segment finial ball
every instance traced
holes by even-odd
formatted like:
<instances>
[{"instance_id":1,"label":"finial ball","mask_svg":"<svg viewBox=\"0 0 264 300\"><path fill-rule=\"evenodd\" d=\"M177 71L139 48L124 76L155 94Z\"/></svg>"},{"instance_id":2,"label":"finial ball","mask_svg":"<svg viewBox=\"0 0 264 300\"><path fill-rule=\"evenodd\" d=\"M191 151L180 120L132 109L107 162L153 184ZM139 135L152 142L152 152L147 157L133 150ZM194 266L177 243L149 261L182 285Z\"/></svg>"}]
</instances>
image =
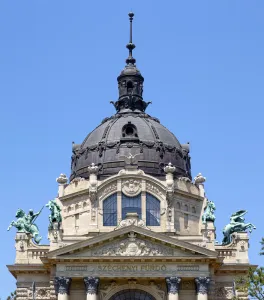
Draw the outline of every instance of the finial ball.
<instances>
[{"instance_id":1,"label":"finial ball","mask_svg":"<svg viewBox=\"0 0 264 300\"><path fill-rule=\"evenodd\" d=\"M134 15L134 13L133 12L129 12L128 17L129 15L130 19L133 19Z\"/></svg>"}]
</instances>

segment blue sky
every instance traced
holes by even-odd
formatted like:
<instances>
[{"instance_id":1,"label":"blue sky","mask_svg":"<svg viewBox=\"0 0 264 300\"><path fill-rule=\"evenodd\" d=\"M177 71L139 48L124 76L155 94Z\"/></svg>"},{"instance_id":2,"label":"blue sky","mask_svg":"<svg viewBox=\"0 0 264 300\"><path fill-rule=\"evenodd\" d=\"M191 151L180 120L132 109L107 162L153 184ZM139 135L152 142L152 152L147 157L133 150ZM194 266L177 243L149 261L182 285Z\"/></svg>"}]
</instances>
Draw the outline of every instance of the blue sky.
<instances>
[{"instance_id":1,"label":"blue sky","mask_svg":"<svg viewBox=\"0 0 264 300\"><path fill-rule=\"evenodd\" d=\"M253 264L263 265L263 258L258 255L260 248L259 242L264 235L263 224L263 191L264 143L263 136L264 122L263 118L264 74L264 34L263 1L154 1L56 1L0 1L0 86L1 170L0 174L2 211L0 221L0 228L2 243L0 259L0 272L1 276L0 295L3 300L15 287L15 281L4 265L14 263L15 253L14 245L15 229L8 233L6 229L18 208L38 210L58 193L56 179L61 172L70 173L71 141L78 143L106 117L115 113L109 101L118 99L116 78L125 64L127 53L125 46L128 41L128 13L132 7L135 14L134 31L134 41L137 47L134 52L138 67L145 78L144 99L153 102L146 112L160 119L163 124L173 132L182 143L191 142L192 170L193 177L200 171L207 177L206 190L208 198L216 203L217 240L222 240L222 229L233 212L239 209L248 209L246 220L255 223L258 228L250 236L250 257ZM46 208L38 220L44 243L47 241L48 212Z\"/></svg>"}]
</instances>

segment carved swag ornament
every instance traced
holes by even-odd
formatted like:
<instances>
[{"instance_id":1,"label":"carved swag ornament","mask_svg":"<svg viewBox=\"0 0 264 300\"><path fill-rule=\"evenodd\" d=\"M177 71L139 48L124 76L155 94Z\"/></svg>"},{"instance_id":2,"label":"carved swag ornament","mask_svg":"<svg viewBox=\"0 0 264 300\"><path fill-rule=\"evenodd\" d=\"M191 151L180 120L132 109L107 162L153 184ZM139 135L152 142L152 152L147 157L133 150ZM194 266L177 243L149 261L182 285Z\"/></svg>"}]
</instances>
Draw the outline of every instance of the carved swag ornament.
<instances>
[{"instance_id":1,"label":"carved swag ornament","mask_svg":"<svg viewBox=\"0 0 264 300\"><path fill-rule=\"evenodd\" d=\"M177 277L167 277L166 280L166 282L168 294L175 294L179 293L179 288L181 280L181 278Z\"/></svg>"},{"instance_id":2,"label":"carved swag ornament","mask_svg":"<svg viewBox=\"0 0 264 300\"><path fill-rule=\"evenodd\" d=\"M96 294L98 293L99 279L100 278L94 277L85 277L84 280L84 282L86 290L86 294Z\"/></svg>"},{"instance_id":3,"label":"carved swag ornament","mask_svg":"<svg viewBox=\"0 0 264 300\"><path fill-rule=\"evenodd\" d=\"M60 294L65 294L69 295L70 287L72 279L68 277L60 276L62 277L55 277L54 285L55 287L55 291L57 295Z\"/></svg>"}]
</instances>

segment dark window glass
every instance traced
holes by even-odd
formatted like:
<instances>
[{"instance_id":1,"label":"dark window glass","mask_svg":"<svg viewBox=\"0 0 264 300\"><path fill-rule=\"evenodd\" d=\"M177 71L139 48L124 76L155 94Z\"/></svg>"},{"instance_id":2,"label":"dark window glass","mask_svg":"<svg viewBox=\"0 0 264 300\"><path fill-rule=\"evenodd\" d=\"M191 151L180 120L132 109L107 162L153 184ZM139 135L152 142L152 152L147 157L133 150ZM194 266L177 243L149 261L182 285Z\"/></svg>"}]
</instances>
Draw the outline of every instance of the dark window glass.
<instances>
[{"instance_id":1,"label":"dark window glass","mask_svg":"<svg viewBox=\"0 0 264 300\"><path fill-rule=\"evenodd\" d=\"M149 226L159 226L160 224L160 202L157 198L152 195L148 193L146 193L146 225Z\"/></svg>"},{"instance_id":2,"label":"dark window glass","mask_svg":"<svg viewBox=\"0 0 264 300\"><path fill-rule=\"evenodd\" d=\"M140 220L142 216L141 209L141 194L138 195L134 197L129 197L124 194L122 194L122 219L125 219L127 213L137 213L139 217Z\"/></svg>"},{"instance_id":3,"label":"dark window glass","mask_svg":"<svg viewBox=\"0 0 264 300\"><path fill-rule=\"evenodd\" d=\"M110 299L111 300L155 300L155 298L153 296L146 292L141 290L135 290L131 289L129 290L123 290L113 295Z\"/></svg>"},{"instance_id":4,"label":"dark window glass","mask_svg":"<svg viewBox=\"0 0 264 300\"><path fill-rule=\"evenodd\" d=\"M103 225L106 226L117 226L117 195L116 193L106 198L103 202Z\"/></svg>"}]
</instances>

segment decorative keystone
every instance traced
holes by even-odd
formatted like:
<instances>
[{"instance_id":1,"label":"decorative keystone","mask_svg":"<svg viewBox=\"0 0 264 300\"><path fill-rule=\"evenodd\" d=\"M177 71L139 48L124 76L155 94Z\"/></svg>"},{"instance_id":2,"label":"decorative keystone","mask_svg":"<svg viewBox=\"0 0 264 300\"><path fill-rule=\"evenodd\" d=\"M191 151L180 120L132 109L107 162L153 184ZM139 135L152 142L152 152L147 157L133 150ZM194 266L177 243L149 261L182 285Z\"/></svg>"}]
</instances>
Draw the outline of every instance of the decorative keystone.
<instances>
[{"instance_id":1,"label":"decorative keystone","mask_svg":"<svg viewBox=\"0 0 264 300\"><path fill-rule=\"evenodd\" d=\"M176 168L177 167L173 166L171 162L166 166L164 167L164 171L167 175L169 173L173 174L175 172Z\"/></svg>"},{"instance_id":2,"label":"decorative keystone","mask_svg":"<svg viewBox=\"0 0 264 300\"><path fill-rule=\"evenodd\" d=\"M56 179L57 183L62 184L66 184L68 182L68 178L67 178L66 174L61 173L59 177L57 178Z\"/></svg>"},{"instance_id":3,"label":"decorative keystone","mask_svg":"<svg viewBox=\"0 0 264 300\"><path fill-rule=\"evenodd\" d=\"M196 185L202 184L206 181L206 177L202 176L201 172L200 174L199 172L198 174L194 179L195 186Z\"/></svg>"},{"instance_id":4,"label":"decorative keystone","mask_svg":"<svg viewBox=\"0 0 264 300\"><path fill-rule=\"evenodd\" d=\"M100 167L96 166L93 162L88 168L89 173L92 174L97 174L99 168Z\"/></svg>"}]
</instances>

